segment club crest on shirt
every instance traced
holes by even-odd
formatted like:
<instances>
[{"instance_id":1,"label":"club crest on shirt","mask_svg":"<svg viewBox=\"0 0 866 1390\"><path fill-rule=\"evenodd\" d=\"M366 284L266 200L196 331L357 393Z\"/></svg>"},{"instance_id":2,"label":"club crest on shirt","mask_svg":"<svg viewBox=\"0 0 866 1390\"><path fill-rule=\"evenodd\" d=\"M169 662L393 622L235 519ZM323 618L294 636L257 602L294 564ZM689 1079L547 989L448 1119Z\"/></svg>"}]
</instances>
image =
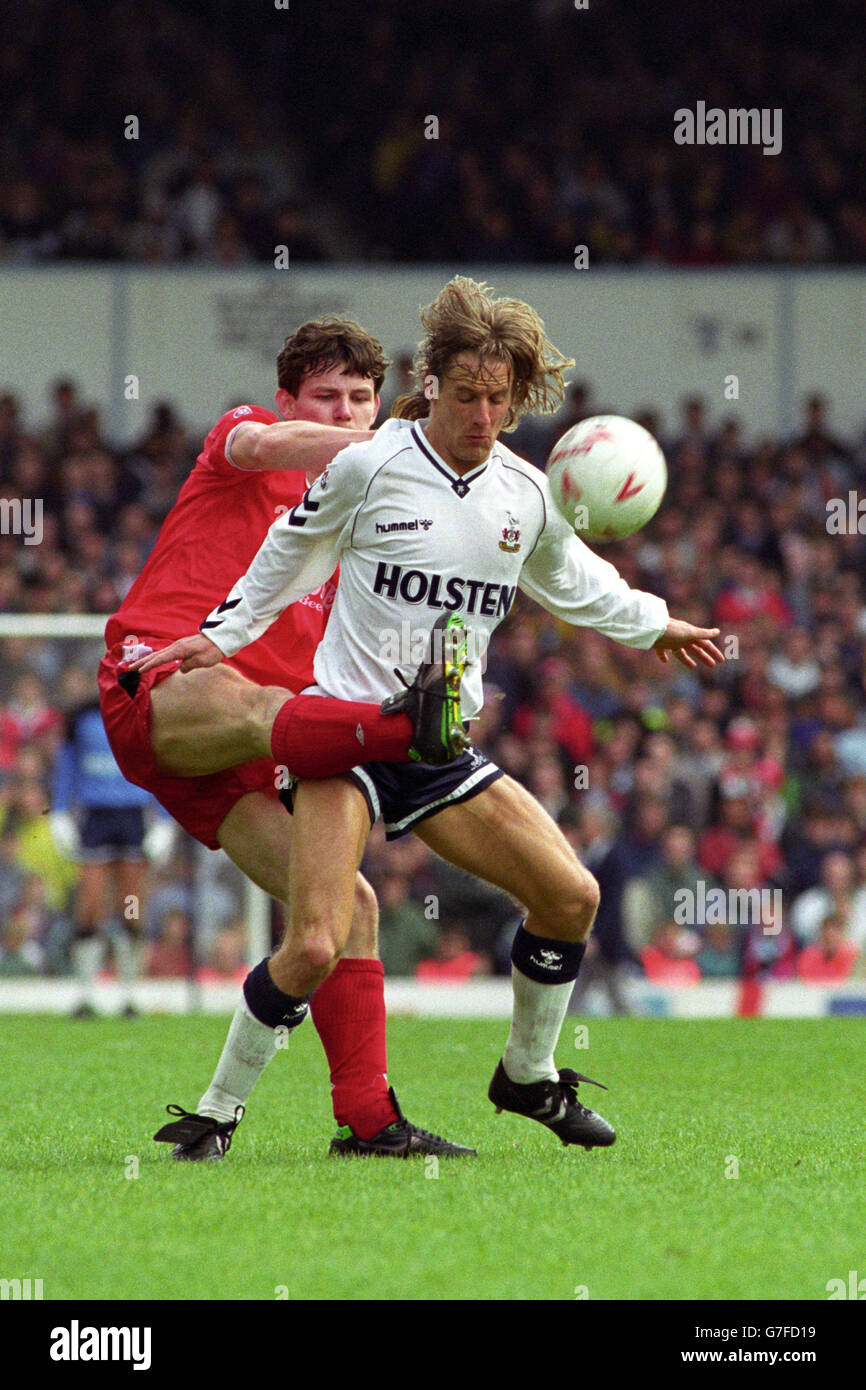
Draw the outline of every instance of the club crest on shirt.
<instances>
[{"instance_id":1,"label":"club crest on shirt","mask_svg":"<svg viewBox=\"0 0 866 1390\"><path fill-rule=\"evenodd\" d=\"M502 532L502 538L499 542L499 549L508 552L517 552L520 548L520 540L519 519L513 517L510 513L506 513L507 523Z\"/></svg>"}]
</instances>

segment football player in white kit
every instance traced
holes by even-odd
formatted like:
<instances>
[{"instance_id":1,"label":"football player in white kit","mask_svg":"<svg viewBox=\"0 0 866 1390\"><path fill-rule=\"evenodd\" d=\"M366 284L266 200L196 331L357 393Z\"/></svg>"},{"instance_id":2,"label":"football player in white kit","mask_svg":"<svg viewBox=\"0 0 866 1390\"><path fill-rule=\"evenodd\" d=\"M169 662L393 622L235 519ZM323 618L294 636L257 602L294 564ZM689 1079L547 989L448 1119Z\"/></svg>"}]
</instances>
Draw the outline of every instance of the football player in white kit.
<instances>
[{"instance_id":1,"label":"football player in white kit","mask_svg":"<svg viewBox=\"0 0 866 1390\"><path fill-rule=\"evenodd\" d=\"M461 712L466 721L479 714L483 698L479 655L520 589L557 617L667 659L672 652L689 668L723 661L711 631L670 618L663 599L630 588L613 567L582 543L553 505L545 477L497 441L528 411L550 411L562 396L562 368L572 365L549 344L537 313L519 300L494 300L484 286L457 276L421 315L427 333L415 360L420 389L395 403L394 414L370 442L344 449L291 512L276 521L246 573L195 634L140 663L142 667L181 657L185 670L215 664L258 638L287 606L315 588L341 564L340 580L329 624L315 658L316 691L347 700L384 700L393 687L396 648L398 676L410 678L418 661L416 634L467 625L476 651L462 679ZM598 885L536 799L475 749L446 765L369 763L335 780L303 781L296 786L290 868L290 914L284 943L260 969L254 1014L271 1029L314 991L336 963L349 930L354 879L372 822L382 814L389 839L413 831L440 856L508 892L528 910L512 949L513 1017L507 1044L488 1091L494 1106L539 1120L566 1144L609 1145L616 1139L612 1126L577 1100L578 1073L557 1068L553 1055L598 904Z\"/></svg>"}]
</instances>

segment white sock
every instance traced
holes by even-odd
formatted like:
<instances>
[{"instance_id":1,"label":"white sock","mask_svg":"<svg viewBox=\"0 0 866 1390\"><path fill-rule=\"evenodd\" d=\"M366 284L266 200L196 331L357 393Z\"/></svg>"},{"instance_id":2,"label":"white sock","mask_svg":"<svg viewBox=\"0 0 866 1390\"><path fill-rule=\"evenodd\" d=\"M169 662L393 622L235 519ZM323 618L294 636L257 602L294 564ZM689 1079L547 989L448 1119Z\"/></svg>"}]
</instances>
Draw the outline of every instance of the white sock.
<instances>
[{"instance_id":1,"label":"white sock","mask_svg":"<svg viewBox=\"0 0 866 1390\"><path fill-rule=\"evenodd\" d=\"M556 984L540 983L529 978L512 965L512 979L514 999L512 1024L502 1061L507 1075L516 1084L529 1084L546 1079L557 1080L558 1072L554 1059L554 1052L574 986L574 981Z\"/></svg>"},{"instance_id":2,"label":"white sock","mask_svg":"<svg viewBox=\"0 0 866 1390\"><path fill-rule=\"evenodd\" d=\"M103 957L104 945L102 938L97 932L75 938L71 948L71 960L75 978L82 987L81 1003L92 1004L95 993L94 986L95 979L101 967Z\"/></svg>"},{"instance_id":3,"label":"white sock","mask_svg":"<svg viewBox=\"0 0 866 1390\"><path fill-rule=\"evenodd\" d=\"M260 1022L251 1012L242 996L235 1011L224 1047L210 1085L199 1102L196 1112L224 1121L233 1119L237 1105L245 1103L266 1066L277 1050L278 1040L276 1030Z\"/></svg>"},{"instance_id":4,"label":"white sock","mask_svg":"<svg viewBox=\"0 0 866 1390\"><path fill-rule=\"evenodd\" d=\"M114 950L119 982L129 985L141 978L145 944L141 937L122 929L114 939Z\"/></svg>"}]
</instances>

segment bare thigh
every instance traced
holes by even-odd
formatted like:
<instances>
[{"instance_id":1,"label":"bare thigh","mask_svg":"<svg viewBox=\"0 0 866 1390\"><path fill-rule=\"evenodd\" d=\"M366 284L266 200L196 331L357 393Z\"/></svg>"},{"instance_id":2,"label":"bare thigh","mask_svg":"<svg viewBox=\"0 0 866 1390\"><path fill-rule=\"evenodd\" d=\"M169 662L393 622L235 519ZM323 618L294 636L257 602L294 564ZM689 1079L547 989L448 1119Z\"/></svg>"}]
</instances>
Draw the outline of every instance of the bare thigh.
<instances>
[{"instance_id":1,"label":"bare thigh","mask_svg":"<svg viewBox=\"0 0 866 1390\"><path fill-rule=\"evenodd\" d=\"M293 693L280 687L263 687L247 680L230 667L222 665L185 673L177 671L154 687L151 693L151 744L160 770L170 775L195 777L219 772L260 757L271 755L270 734L275 714Z\"/></svg>"},{"instance_id":2,"label":"bare thigh","mask_svg":"<svg viewBox=\"0 0 866 1390\"><path fill-rule=\"evenodd\" d=\"M527 927L536 934L557 939L581 939L589 933L598 901L598 888L592 874L582 865L556 824L529 792L506 775L470 800L446 809L416 826L414 833L443 858L509 893L528 910Z\"/></svg>"}]
</instances>

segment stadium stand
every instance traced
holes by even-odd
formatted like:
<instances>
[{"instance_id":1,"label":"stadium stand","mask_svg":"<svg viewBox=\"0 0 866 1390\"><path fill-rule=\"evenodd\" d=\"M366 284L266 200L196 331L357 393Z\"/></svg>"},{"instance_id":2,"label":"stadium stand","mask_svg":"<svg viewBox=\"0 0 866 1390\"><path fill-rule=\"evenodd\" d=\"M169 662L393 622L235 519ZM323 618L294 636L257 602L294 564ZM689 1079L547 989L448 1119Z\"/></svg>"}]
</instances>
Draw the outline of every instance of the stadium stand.
<instances>
[{"instance_id":1,"label":"stadium stand","mask_svg":"<svg viewBox=\"0 0 866 1390\"><path fill-rule=\"evenodd\" d=\"M277 244L299 261L331 259L569 264L577 244L591 245L594 262L679 265L858 263L866 259L866 178L861 150L866 42L856 3L831 0L817 8L801 0L648 8L633 0L594 0L578 21L567 4L519 0L378 0L340 13L337 45L331 8L293 5L290 38L278 12L256 20L229 0L212 0L204 39L197 5L163 0L100 7L98 25L84 4L31 0L25 17L3 0L15 41L0 57L5 115L0 144L0 260L31 262L79 261L237 265L272 261ZM782 148L771 157L735 146L674 145L672 114L702 92L709 107L785 109ZM455 29L484 33L484 50L454 48Z\"/></svg>"}]
</instances>

